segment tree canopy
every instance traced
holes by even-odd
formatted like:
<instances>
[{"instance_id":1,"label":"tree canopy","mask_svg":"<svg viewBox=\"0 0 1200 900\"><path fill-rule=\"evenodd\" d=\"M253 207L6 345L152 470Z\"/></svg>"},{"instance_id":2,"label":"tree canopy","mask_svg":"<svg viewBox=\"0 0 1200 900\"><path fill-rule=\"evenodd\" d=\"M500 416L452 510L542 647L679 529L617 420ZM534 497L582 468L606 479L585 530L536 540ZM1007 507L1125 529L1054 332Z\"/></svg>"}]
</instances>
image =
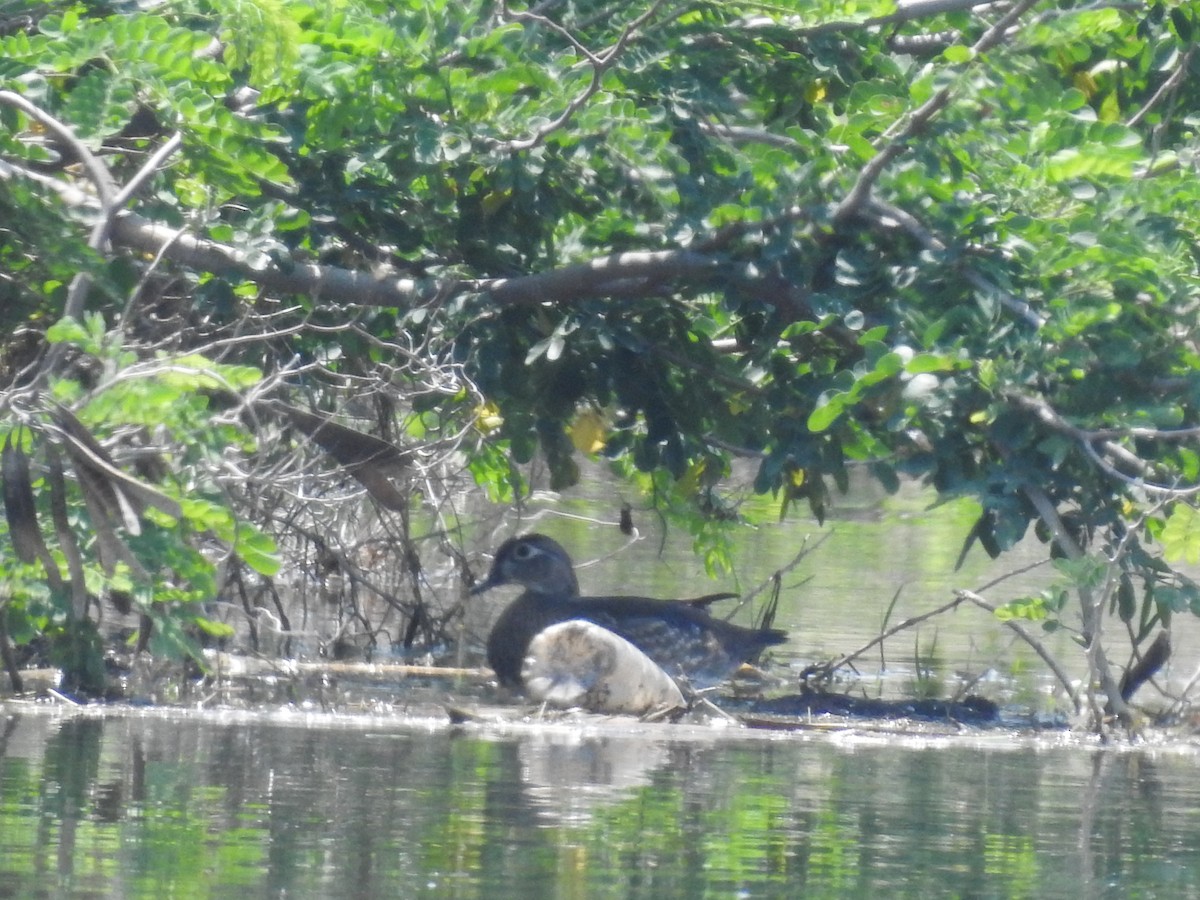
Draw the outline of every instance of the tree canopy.
<instances>
[{"instance_id":1,"label":"tree canopy","mask_svg":"<svg viewBox=\"0 0 1200 900\"><path fill-rule=\"evenodd\" d=\"M1103 647L1109 618L1139 646L1177 613L1200 613L1200 589L1172 564L1199 560L1200 358L1195 339L1198 233L1196 4L938 0L728 2L547 0L538 3L344 0L0 4L0 417L9 548L0 549L5 648L50 635L98 679L89 611L96 596L123 596L144 613L143 636L164 652L194 649L197 602L239 590L254 609L271 597L281 558L363 579L366 564L328 536L349 488L366 493L409 550L400 582L375 586L410 642L439 628L422 570L463 568L460 495L467 476L502 501L524 492L521 464L543 458L558 489L576 482L580 455L600 455L701 529L738 515L723 488L737 459L755 467L754 489L820 515L855 465L892 489L905 477L927 480L943 497L974 497L981 513L965 543L997 556L1034 529L1058 558L1065 588L1004 608L1005 616L1076 625L1096 679L1111 698L1120 692ZM332 460L341 480L313 477Z\"/></svg>"}]
</instances>

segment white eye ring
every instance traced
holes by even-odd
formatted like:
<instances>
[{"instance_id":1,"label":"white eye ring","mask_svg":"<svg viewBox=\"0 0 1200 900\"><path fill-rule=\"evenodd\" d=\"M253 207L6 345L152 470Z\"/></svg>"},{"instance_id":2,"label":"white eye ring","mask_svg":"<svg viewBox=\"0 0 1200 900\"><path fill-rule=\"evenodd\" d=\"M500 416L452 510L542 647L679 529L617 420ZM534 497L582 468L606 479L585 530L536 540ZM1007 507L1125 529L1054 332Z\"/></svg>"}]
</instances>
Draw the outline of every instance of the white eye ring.
<instances>
[{"instance_id":1,"label":"white eye ring","mask_svg":"<svg viewBox=\"0 0 1200 900\"><path fill-rule=\"evenodd\" d=\"M536 550L531 544L519 544L514 550L514 558L521 560L526 560L531 558L536 555Z\"/></svg>"}]
</instances>

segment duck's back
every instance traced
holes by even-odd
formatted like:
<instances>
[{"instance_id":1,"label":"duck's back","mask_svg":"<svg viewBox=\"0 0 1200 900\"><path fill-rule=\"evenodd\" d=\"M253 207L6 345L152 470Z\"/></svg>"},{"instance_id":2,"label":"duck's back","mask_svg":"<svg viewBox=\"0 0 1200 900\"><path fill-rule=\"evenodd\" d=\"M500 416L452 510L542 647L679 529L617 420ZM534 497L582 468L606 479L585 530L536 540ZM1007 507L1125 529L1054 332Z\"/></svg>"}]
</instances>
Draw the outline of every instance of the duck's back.
<instances>
[{"instance_id":1,"label":"duck's back","mask_svg":"<svg viewBox=\"0 0 1200 900\"><path fill-rule=\"evenodd\" d=\"M787 640L784 631L746 628L714 618L701 608L677 602L625 596L603 597L577 597L568 601L527 591L504 611L493 627L487 649L489 662L503 683L519 684L522 663L530 640L535 634L553 623L583 618L608 629L631 642L673 677L685 677L696 688L709 687L727 678L741 663L754 660L767 647Z\"/></svg>"},{"instance_id":2,"label":"duck's back","mask_svg":"<svg viewBox=\"0 0 1200 900\"><path fill-rule=\"evenodd\" d=\"M702 609L682 603L631 597L580 598L576 603L586 611L586 618L610 629L635 645L673 677L686 677L695 688L711 687L729 677L742 663L755 660L766 647L786 641L786 634L779 630L746 628L715 618Z\"/></svg>"}]
</instances>

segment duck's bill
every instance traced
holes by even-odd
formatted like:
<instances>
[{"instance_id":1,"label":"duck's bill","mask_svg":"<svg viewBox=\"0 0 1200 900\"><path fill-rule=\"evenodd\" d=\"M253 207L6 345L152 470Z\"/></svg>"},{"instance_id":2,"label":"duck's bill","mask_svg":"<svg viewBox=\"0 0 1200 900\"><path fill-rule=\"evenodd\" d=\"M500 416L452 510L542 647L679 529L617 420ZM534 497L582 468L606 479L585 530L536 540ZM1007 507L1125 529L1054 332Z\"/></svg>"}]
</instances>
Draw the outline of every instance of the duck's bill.
<instances>
[{"instance_id":1,"label":"duck's bill","mask_svg":"<svg viewBox=\"0 0 1200 900\"><path fill-rule=\"evenodd\" d=\"M490 577L470 588L469 594L471 596L481 594L499 585L501 582Z\"/></svg>"}]
</instances>

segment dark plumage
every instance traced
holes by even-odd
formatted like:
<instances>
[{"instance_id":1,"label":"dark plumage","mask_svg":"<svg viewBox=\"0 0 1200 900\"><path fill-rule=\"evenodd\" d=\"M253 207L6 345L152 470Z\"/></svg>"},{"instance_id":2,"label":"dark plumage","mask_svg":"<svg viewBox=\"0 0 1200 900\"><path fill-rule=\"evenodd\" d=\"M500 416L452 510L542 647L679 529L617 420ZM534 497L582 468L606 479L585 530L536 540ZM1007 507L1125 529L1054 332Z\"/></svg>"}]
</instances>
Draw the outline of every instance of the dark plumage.
<instances>
[{"instance_id":1,"label":"dark plumage","mask_svg":"<svg viewBox=\"0 0 1200 900\"><path fill-rule=\"evenodd\" d=\"M710 616L702 607L686 602L661 600L632 596L581 597L570 557L557 542L541 534L531 534L507 540L497 552L488 577L471 591L474 595L500 585L520 584L526 589L497 619L487 640L487 660L503 684L520 686L521 669L530 640L539 632L552 624L577 619L590 621L612 631L631 642L671 676L683 676L697 689L720 683L746 661L754 660L766 647L783 642L788 638L782 630L745 628Z\"/></svg>"}]
</instances>

